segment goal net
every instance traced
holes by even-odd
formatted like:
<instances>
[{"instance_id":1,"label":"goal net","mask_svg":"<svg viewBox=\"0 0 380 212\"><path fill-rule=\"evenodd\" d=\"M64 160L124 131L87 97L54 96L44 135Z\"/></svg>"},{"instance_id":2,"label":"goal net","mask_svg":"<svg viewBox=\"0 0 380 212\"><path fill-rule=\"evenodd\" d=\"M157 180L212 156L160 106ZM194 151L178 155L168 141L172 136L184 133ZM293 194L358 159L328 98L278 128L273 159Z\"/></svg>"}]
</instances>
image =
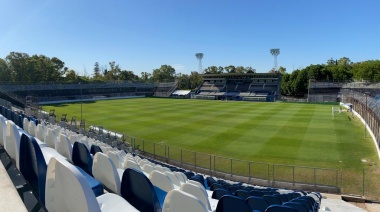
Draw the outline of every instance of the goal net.
<instances>
[{"instance_id":1,"label":"goal net","mask_svg":"<svg viewBox=\"0 0 380 212\"><path fill-rule=\"evenodd\" d=\"M339 113L340 115L341 111L340 106L339 108L333 107L332 108L332 121L334 119L335 113Z\"/></svg>"}]
</instances>

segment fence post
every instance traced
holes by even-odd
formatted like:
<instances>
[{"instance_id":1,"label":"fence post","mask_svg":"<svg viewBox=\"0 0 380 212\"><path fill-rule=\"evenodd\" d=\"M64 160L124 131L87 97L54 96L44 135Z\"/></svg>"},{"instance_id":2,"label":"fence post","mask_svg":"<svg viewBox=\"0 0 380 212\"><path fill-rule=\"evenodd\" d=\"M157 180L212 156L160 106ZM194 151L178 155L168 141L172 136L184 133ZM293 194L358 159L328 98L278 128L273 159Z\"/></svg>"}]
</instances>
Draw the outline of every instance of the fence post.
<instances>
[{"instance_id":1,"label":"fence post","mask_svg":"<svg viewBox=\"0 0 380 212\"><path fill-rule=\"evenodd\" d=\"M250 170L251 166L251 162L249 160L248 164L248 168L249 174L248 173L249 181L250 183L251 177L251 168Z\"/></svg>"},{"instance_id":2,"label":"fence post","mask_svg":"<svg viewBox=\"0 0 380 212\"><path fill-rule=\"evenodd\" d=\"M272 181L272 186L275 180L275 166L273 163L272 176L273 174L272 178L273 176Z\"/></svg>"},{"instance_id":3,"label":"fence post","mask_svg":"<svg viewBox=\"0 0 380 212\"><path fill-rule=\"evenodd\" d=\"M215 166L216 160L216 156L214 154L214 173L216 171Z\"/></svg>"},{"instance_id":4,"label":"fence post","mask_svg":"<svg viewBox=\"0 0 380 212\"><path fill-rule=\"evenodd\" d=\"M295 184L294 175L294 165L293 168L293 186Z\"/></svg>"},{"instance_id":5,"label":"fence post","mask_svg":"<svg viewBox=\"0 0 380 212\"><path fill-rule=\"evenodd\" d=\"M211 171L211 162L212 158L211 155L209 155L210 157L209 161L210 159L209 164L210 176L212 172Z\"/></svg>"},{"instance_id":6,"label":"fence post","mask_svg":"<svg viewBox=\"0 0 380 212\"><path fill-rule=\"evenodd\" d=\"M270 166L268 162L267 167L267 174L268 184L270 180L270 170L269 172Z\"/></svg>"},{"instance_id":7,"label":"fence post","mask_svg":"<svg viewBox=\"0 0 380 212\"><path fill-rule=\"evenodd\" d=\"M182 149L180 149L181 162L181 166L183 165L182 162L183 164L182 157Z\"/></svg>"},{"instance_id":8,"label":"fence post","mask_svg":"<svg viewBox=\"0 0 380 212\"><path fill-rule=\"evenodd\" d=\"M155 143L153 143L153 149L154 159L156 159L155 148Z\"/></svg>"},{"instance_id":9,"label":"fence post","mask_svg":"<svg viewBox=\"0 0 380 212\"><path fill-rule=\"evenodd\" d=\"M232 159L230 159L230 174L232 178Z\"/></svg>"},{"instance_id":10,"label":"fence post","mask_svg":"<svg viewBox=\"0 0 380 212\"><path fill-rule=\"evenodd\" d=\"M144 153L145 151L145 140L142 141L142 145L143 147L142 148Z\"/></svg>"},{"instance_id":11,"label":"fence post","mask_svg":"<svg viewBox=\"0 0 380 212\"><path fill-rule=\"evenodd\" d=\"M362 182L363 190L362 194L363 192L362 196L364 197L365 191L365 171L363 167L363 181Z\"/></svg>"},{"instance_id":12,"label":"fence post","mask_svg":"<svg viewBox=\"0 0 380 212\"><path fill-rule=\"evenodd\" d=\"M196 169L196 152L194 152L194 163L195 161L194 165L195 171Z\"/></svg>"},{"instance_id":13,"label":"fence post","mask_svg":"<svg viewBox=\"0 0 380 212\"><path fill-rule=\"evenodd\" d=\"M316 168L314 168L314 186L316 186Z\"/></svg>"}]
</instances>

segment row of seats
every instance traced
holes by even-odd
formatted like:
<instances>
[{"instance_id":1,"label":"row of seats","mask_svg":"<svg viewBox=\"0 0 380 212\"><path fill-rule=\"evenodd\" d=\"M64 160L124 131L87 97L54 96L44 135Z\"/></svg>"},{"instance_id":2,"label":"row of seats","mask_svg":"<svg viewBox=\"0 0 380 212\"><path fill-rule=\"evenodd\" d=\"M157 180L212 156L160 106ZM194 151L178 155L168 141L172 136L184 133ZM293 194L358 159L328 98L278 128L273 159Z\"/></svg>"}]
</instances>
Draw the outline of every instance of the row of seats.
<instances>
[{"instance_id":1,"label":"row of seats","mask_svg":"<svg viewBox=\"0 0 380 212\"><path fill-rule=\"evenodd\" d=\"M257 190L267 194L260 197L265 200L264 196L270 196L280 195L286 197L288 201L281 200L281 204L289 204L295 200L290 200L291 192L293 191L263 188L256 186L252 187L239 183L226 181L197 174L153 160L121 151L106 144L57 126L48 124L28 117L24 117L21 128L12 121L0 115L0 144L4 146L7 152L14 160L22 174L35 190L41 200L48 210L61 210L106 211L126 209L133 211L186 211L188 206L188 211L231 211L229 198L237 198L249 207L248 199L254 199L253 192ZM270 204L264 210L268 210L274 205L279 206L280 204ZM310 211L314 211L318 204L313 203ZM221 195L217 195L219 191L228 192ZM109 192L104 194L104 189ZM271 195L267 192L273 192Z\"/></svg>"}]
</instances>

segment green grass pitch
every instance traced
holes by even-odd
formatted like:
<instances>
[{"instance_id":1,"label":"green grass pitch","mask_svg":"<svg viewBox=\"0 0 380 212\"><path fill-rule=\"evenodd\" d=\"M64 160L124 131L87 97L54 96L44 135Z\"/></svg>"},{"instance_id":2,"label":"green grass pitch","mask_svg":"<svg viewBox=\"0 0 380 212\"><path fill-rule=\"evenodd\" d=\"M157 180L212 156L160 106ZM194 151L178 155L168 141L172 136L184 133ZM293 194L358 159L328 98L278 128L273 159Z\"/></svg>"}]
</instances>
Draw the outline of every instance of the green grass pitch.
<instances>
[{"instance_id":1,"label":"green grass pitch","mask_svg":"<svg viewBox=\"0 0 380 212\"><path fill-rule=\"evenodd\" d=\"M365 159L370 163L378 163L375 146L368 136L364 138L364 126L348 112L337 113L332 121L331 108L339 105L295 103L268 103L224 101L217 101L185 99L138 98L137 99L111 100L83 103L83 117L88 125L102 126L107 129L142 139L188 150L237 159L259 162L342 169L352 169L361 170L366 165L360 160ZM73 116L80 117L80 103L64 104L42 107L47 111L54 108L57 115L68 114L68 120Z\"/></svg>"}]
</instances>

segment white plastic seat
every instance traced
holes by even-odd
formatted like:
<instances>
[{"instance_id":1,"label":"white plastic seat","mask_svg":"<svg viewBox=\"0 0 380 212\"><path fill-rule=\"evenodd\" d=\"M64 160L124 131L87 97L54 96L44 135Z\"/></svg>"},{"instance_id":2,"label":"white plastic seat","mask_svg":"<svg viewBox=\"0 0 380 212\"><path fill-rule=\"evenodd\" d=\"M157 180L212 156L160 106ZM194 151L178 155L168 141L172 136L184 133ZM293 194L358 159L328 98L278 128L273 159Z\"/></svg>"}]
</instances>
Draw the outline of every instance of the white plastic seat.
<instances>
[{"instance_id":1,"label":"white plastic seat","mask_svg":"<svg viewBox=\"0 0 380 212\"><path fill-rule=\"evenodd\" d=\"M180 181L176 176L174 173L170 172L166 172L168 171L164 172L165 174L166 175L170 178L174 185L178 186L179 187L181 186L181 182Z\"/></svg>"},{"instance_id":2,"label":"white plastic seat","mask_svg":"<svg viewBox=\"0 0 380 212\"><path fill-rule=\"evenodd\" d=\"M135 169L139 171L142 171L141 167L134 161L133 161L129 159L127 159L124 164L124 168L127 169L127 168L131 168Z\"/></svg>"},{"instance_id":3,"label":"white plastic seat","mask_svg":"<svg viewBox=\"0 0 380 212\"><path fill-rule=\"evenodd\" d=\"M23 120L23 129L27 132L29 132L29 120L28 119L24 117Z\"/></svg>"},{"instance_id":4,"label":"white plastic seat","mask_svg":"<svg viewBox=\"0 0 380 212\"><path fill-rule=\"evenodd\" d=\"M49 211L79 211L88 212L111 211L137 211L136 209L120 196L115 194L110 193L104 194L96 198L92 190L89 186L84 177L78 170L76 167L66 161L57 160L56 158L52 158L49 163L46 176L45 203L46 209Z\"/></svg>"},{"instance_id":5,"label":"white plastic seat","mask_svg":"<svg viewBox=\"0 0 380 212\"><path fill-rule=\"evenodd\" d=\"M39 140L44 141L45 139L45 132L42 125L40 124L38 124L36 128L36 134L35 138L36 136Z\"/></svg>"},{"instance_id":6,"label":"white plastic seat","mask_svg":"<svg viewBox=\"0 0 380 212\"><path fill-rule=\"evenodd\" d=\"M144 172L149 175L149 174L155 170L153 166L149 164L146 164L142 166L142 168L143 172ZM141 165L140 166L141 168Z\"/></svg>"},{"instance_id":7,"label":"white plastic seat","mask_svg":"<svg viewBox=\"0 0 380 212\"><path fill-rule=\"evenodd\" d=\"M153 185L157 187L166 192L168 192L174 189L175 189L174 185L170 178L163 173L156 170L154 170L149 174L149 178Z\"/></svg>"},{"instance_id":8,"label":"white plastic seat","mask_svg":"<svg viewBox=\"0 0 380 212\"><path fill-rule=\"evenodd\" d=\"M57 145L58 140L53 129L47 128L46 133L45 139L44 141L47 145L49 147L55 149Z\"/></svg>"},{"instance_id":9,"label":"white plastic seat","mask_svg":"<svg viewBox=\"0 0 380 212\"><path fill-rule=\"evenodd\" d=\"M103 153L100 152L96 153L94 157L93 162L92 172L95 178L100 181L103 185L112 191L117 194L120 194L120 189L122 176L120 176L120 171L118 171L116 167L110 158L106 155ZM121 170L121 175L122 173L125 170Z\"/></svg>"},{"instance_id":10,"label":"white plastic seat","mask_svg":"<svg viewBox=\"0 0 380 212\"><path fill-rule=\"evenodd\" d=\"M211 202L209 197L206 191L202 188L196 185L188 183L186 183L182 185L180 189L181 190L187 193L191 194L195 196L206 206L208 210L214 211L216 209L218 201L212 201L213 205L210 204ZM213 200L212 197L211 199Z\"/></svg>"},{"instance_id":11,"label":"white plastic seat","mask_svg":"<svg viewBox=\"0 0 380 212\"><path fill-rule=\"evenodd\" d=\"M67 158L69 162L72 162L72 147L71 143L66 135L60 134L58 138L58 141L56 146L56 150L63 156Z\"/></svg>"},{"instance_id":12,"label":"white plastic seat","mask_svg":"<svg viewBox=\"0 0 380 212\"><path fill-rule=\"evenodd\" d=\"M177 177L178 178L180 182L185 183L186 183L185 177L184 179L182 174L180 173L182 172L173 172Z\"/></svg>"},{"instance_id":13,"label":"white plastic seat","mask_svg":"<svg viewBox=\"0 0 380 212\"><path fill-rule=\"evenodd\" d=\"M36 126L34 122L32 121L31 120L28 124L28 133L33 136L36 136L35 132L36 130Z\"/></svg>"},{"instance_id":14,"label":"white plastic seat","mask_svg":"<svg viewBox=\"0 0 380 212\"><path fill-rule=\"evenodd\" d=\"M7 122L5 118L0 114L0 143L5 149L6 133L7 123L5 122Z\"/></svg>"},{"instance_id":15,"label":"white plastic seat","mask_svg":"<svg viewBox=\"0 0 380 212\"><path fill-rule=\"evenodd\" d=\"M200 212L205 212L209 211L206 207L198 198L193 195L192 195L180 190L171 190L167 195L164 202L162 212L179 212L177 211L186 212L191 212L195 211Z\"/></svg>"},{"instance_id":16,"label":"white plastic seat","mask_svg":"<svg viewBox=\"0 0 380 212\"><path fill-rule=\"evenodd\" d=\"M7 123L6 132L6 136L5 149L11 158L15 160L16 162L16 167L20 170L19 160L20 146L20 141L21 137L19 131L17 127L12 121L8 120Z\"/></svg>"},{"instance_id":17,"label":"white plastic seat","mask_svg":"<svg viewBox=\"0 0 380 212\"><path fill-rule=\"evenodd\" d=\"M109 153L105 153L112 161L116 167L116 168L121 169L125 168L123 166L123 164L120 160L118 156L115 152L111 151L107 152Z\"/></svg>"}]
</instances>

